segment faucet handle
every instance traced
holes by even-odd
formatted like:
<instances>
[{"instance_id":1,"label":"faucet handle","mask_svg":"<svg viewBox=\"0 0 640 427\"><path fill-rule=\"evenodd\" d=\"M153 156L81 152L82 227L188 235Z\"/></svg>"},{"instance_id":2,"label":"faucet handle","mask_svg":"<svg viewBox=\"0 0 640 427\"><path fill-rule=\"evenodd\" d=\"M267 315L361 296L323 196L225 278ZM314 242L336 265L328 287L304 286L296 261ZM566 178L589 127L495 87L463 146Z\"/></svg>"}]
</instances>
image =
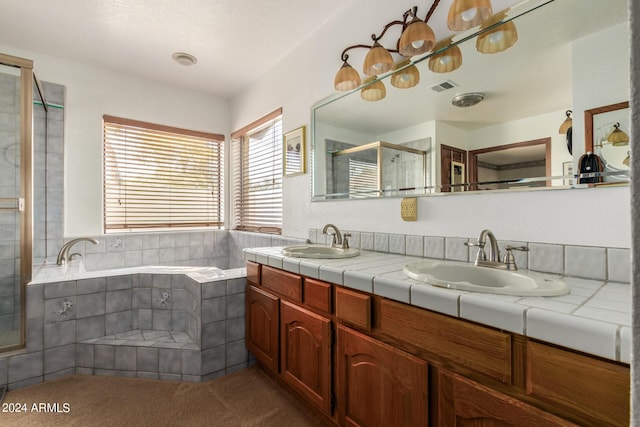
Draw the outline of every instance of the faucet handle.
<instances>
[{"instance_id":1,"label":"faucet handle","mask_svg":"<svg viewBox=\"0 0 640 427\"><path fill-rule=\"evenodd\" d=\"M507 245L506 247L505 245L505 250L508 252L515 250L524 252L528 252L529 250L529 248L525 246L513 246Z\"/></svg>"},{"instance_id":2,"label":"faucet handle","mask_svg":"<svg viewBox=\"0 0 640 427\"><path fill-rule=\"evenodd\" d=\"M486 254L484 250L485 244L485 242L479 241L475 243L467 241L463 243L465 244L464 245L471 248L472 247L477 247L478 251L476 257L476 262L479 261L486 261Z\"/></svg>"},{"instance_id":3,"label":"faucet handle","mask_svg":"<svg viewBox=\"0 0 640 427\"><path fill-rule=\"evenodd\" d=\"M352 233L346 232L342 234L342 249L348 249L349 247L348 237L349 237L353 236L350 234Z\"/></svg>"},{"instance_id":4,"label":"faucet handle","mask_svg":"<svg viewBox=\"0 0 640 427\"><path fill-rule=\"evenodd\" d=\"M477 242L475 243L467 241L463 243L465 244L464 245L468 247L473 247L484 248L485 244L485 242Z\"/></svg>"},{"instance_id":5,"label":"faucet handle","mask_svg":"<svg viewBox=\"0 0 640 427\"><path fill-rule=\"evenodd\" d=\"M503 258L503 262L506 266L507 270L518 270L516 263L515 258L512 252L514 250L525 252L529 252L529 248L525 246L512 246L508 245L504 247L506 252Z\"/></svg>"}]
</instances>

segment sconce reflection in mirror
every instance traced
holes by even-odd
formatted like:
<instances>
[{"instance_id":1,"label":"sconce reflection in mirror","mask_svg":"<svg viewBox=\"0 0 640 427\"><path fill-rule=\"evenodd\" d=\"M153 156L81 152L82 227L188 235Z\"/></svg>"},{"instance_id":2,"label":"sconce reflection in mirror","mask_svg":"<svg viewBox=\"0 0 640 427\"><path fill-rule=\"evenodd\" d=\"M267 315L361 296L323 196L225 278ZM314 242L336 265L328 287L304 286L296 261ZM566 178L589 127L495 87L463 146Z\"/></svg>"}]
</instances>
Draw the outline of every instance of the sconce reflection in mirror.
<instances>
[{"instance_id":1,"label":"sconce reflection in mirror","mask_svg":"<svg viewBox=\"0 0 640 427\"><path fill-rule=\"evenodd\" d=\"M628 101L618 103L585 110L585 151L597 154L601 160L601 179L597 182L612 183L629 183L629 167L628 150L623 148L629 146L629 135L622 130L628 128L630 121Z\"/></svg>"},{"instance_id":2,"label":"sconce reflection in mirror","mask_svg":"<svg viewBox=\"0 0 640 427\"><path fill-rule=\"evenodd\" d=\"M418 6L404 12L401 20L395 20L386 24L379 35L372 34L373 45L357 44L345 48L341 55L342 65L334 78L334 88L339 91L350 91L363 85L361 97L368 101L377 101L383 99L386 93L382 81L371 84L371 79L393 70L394 76L390 83L397 88L404 89L416 86L419 80L419 71L409 59L401 59L395 63L392 53L408 58L431 52L435 53L429 61L429 70L437 73L450 72L460 67L462 60L460 49L452 41L452 35L436 44L436 37L428 22L440 1L435 0L424 19L418 18ZM506 50L518 40L515 24L511 21L504 22L508 9L492 16L493 12L490 0L454 0L450 8L447 21L448 28L453 31L464 31L481 24L476 44L477 51L486 54L492 54ZM357 71L348 63L349 51L358 48L368 49L364 62L362 72L370 78L363 83ZM385 48L380 42L389 29L396 25L402 25L402 31L400 37L395 44L395 48Z\"/></svg>"},{"instance_id":3,"label":"sconce reflection in mirror","mask_svg":"<svg viewBox=\"0 0 640 427\"><path fill-rule=\"evenodd\" d=\"M567 148L570 154L572 154L572 117L571 119L572 110L566 110L566 117L559 129L559 134L566 134L566 142Z\"/></svg>"},{"instance_id":4,"label":"sconce reflection in mirror","mask_svg":"<svg viewBox=\"0 0 640 427\"><path fill-rule=\"evenodd\" d=\"M614 125L614 129L607 138L607 141L611 143L614 146L624 146L629 145L629 138L627 134L619 129L621 124L617 121Z\"/></svg>"}]
</instances>

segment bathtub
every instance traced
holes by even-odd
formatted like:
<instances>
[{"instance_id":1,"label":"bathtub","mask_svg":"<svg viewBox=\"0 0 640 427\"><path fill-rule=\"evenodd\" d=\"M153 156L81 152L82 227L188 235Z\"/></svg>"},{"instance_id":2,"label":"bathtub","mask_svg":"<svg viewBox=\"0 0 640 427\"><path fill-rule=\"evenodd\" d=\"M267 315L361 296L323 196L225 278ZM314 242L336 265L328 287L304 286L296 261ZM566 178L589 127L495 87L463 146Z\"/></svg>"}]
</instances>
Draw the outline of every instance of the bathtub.
<instances>
[{"instance_id":1,"label":"bathtub","mask_svg":"<svg viewBox=\"0 0 640 427\"><path fill-rule=\"evenodd\" d=\"M27 355L43 367L45 379L74 373L96 375L113 375L199 382L246 367L249 360L244 331L246 268L224 269L213 267L149 266L85 272L81 265L72 263L66 266L42 266L35 271L33 279L27 286Z\"/></svg>"}]
</instances>

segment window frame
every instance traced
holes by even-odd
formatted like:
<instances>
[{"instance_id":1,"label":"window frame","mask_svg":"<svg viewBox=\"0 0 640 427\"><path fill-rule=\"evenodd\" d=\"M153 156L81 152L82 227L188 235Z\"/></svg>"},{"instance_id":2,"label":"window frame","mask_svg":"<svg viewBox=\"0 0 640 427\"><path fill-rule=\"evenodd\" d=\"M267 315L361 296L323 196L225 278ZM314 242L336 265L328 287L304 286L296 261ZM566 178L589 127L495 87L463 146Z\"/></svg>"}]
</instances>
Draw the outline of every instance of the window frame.
<instances>
[{"instance_id":1,"label":"window frame","mask_svg":"<svg viewBox=\"0 0 640 427\"><path fill-rule=\"evenodd\" d=\"M102 197L103 233L163 231L203 228L223 229L224 225L224 135L179 128L104 114L103 119L103 192ZM171 187L158 183L154 186L147 181L133 178L129 181L115 178L123 173L145 174L144 167L154 163L121 155L125 163L117 164L115 149L137 151L138 157L158 149L153 155L157 165L165 168L163 172L158 172L155 178L165 181L176 178L176 185ZM195 162L196 166L205 168L201 173L194 173L194 169L184 168L181 174L170 172L171 161L166 158ZM115 192L123 192L124 185L125 208L118 208L113 201ZM190 156L181 154L203 142L211 145L207 148ZM133 134L129 137L118 138L118 127ZM209 187L202 187L202 175L210 175ZM195 178L195 185L191 187L183 185L187 178ZM188 201L201 204L195 211ZM162 197L154 197L159 193L153 189L162 188ZM169 196L174 204L166 205ZM126 186L137 188L139 192L133 191ZM183 181L182 186L178 185L180 177ZM130 197L138 193L140 197ZM212 193L209 200L207 193Z\"/></svg>"},{"instance_id":2,"label":"window frame","mask_svg":"<svg viewBox=\"0 0 640 427\"><path fill-rule=\"evenodd\" d=\"M231 177L233 214L232 221L232 230L277 234L282 234L283 192L283 166L284 158L283 153L282 108L279 108L231 134L232 156L232 179ZM274 126L279 126L279 137L275 137L268 142L274 145L270 156L276 160L272 169L273 189L279 188L279 201L276 195L271 200L266 195L265 200L253 203L250 199L251 192L247 176L248 159L247 146L250 136L261 131L269 122L274 122ZM270 202L279 203L279 219L277 213L268 213L264 207ZM256 219L262 215L271 215L268 217L277 219L262 222Z\"/></svg>"}]
</instances>

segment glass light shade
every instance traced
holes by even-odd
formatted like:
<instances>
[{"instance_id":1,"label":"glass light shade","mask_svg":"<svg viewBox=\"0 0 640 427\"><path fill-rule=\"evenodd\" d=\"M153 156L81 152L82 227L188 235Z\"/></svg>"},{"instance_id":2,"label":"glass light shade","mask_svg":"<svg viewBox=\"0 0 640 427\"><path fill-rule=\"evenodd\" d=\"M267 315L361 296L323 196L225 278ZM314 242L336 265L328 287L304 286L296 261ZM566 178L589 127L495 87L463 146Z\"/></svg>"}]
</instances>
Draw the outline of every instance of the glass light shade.
<instances>
[{"instance_id":1,"label":"glass light shade","mask_svg":"<svg viewBox=\"0 0 640 427\"><path fill-rule=\"evenodd\" d=\"M391 78L391 82L392 86L402 89L414 87L419 83L420 79L419 71L415 65L413 65L406 67L410 62L408 59L398 63L394 66L394 70L401 70L399 71L395 71Z\"/></svg>"},{"instance_id":2,"label":"glass light shade","mask_svg":"<svg viewBox=\"0 0 640 427\"><path fill-rule=\"evenodd\" d=\"M463 31L481 24L493 14L490 0L454 0L449 10L447 22L448 28L453 31Z\"/></svg>"},{"instance_id":3,"label":"glass light shade","mask_svg":"<svg viewBox=\"0 0 640 427\"><path fill-rule=\"evenodd\" d=\"M480 52L486 54L491 54L501 52L506 50L515 44L518 38L515 24L511 20L479 35L476 40L476 49Z\"/></svg>"},{"instance_id":4,"label":"glass light shade","mask_svg":"<svg viewBox=\"0 0 640 427\"><path fill-rule=\"evenodd\" d=\"M431 51L435 43L435 35L432 29L423 21L415 17L414 19L404 30L401 35L398 45L399 52L402 56L409 57Z\"/></svg>"},{"instance_id":5,"label":"glass light shade","mask_svg":"<svg viewBox=\"0 0 640 427\"><path fill-rule=\"evenodd\" d=\"M571 116L572 112L571 110L567 110L566 113L566 118L559 128L559 133L562 134L566 134L568 130L568 129L572 127L572 120Z\"/></svg>"},{"instance_id":6,"label":"glass light shade","mask_svg":"<svg viewBox=\"0 0 640 427\"><path fill-rule=\"evenodd\" d=\"M345 60L342 66L336 75L334 81L334 86L336 90L341 91L346 91L354 89L358 87L361 83L360 76L357 71L350 66Z\"/></svg>"},{"instance_id":7,"label":"glass light shade","mask_svg":"<svg viewBox=\"0 0 640 427\"><path fill-rule=\"evenodd\" d=\"M462 54L460 48L456 45L449 47L441 52L430 57L428 63L428 67L432 72L439 73L445 73L453 71L459 68L462 63ZM450 40L446 40L445 42L436 45L436 51L450 44Z\"/></svg>"},{"instance_id":8,"label":"glass light shade","mask_svg":"<svg viewBox=\"0 0 640 427\"><path fill-rule=\"evenodd\" d=\"M386 95L386 89L382 81L378 80L373 83L366 86L361 89L361 98L365 100L370 102L382 100ZM363 82L366 84L371 81L375 79L375 77L371 77Z\"/></svg>"},{"instance_id":9,"label":"glass light shade","mask_svg":"<svg viewBox=\"0 0 640 427\"><path fill-rule=\"evenodd\" d=\"M614 129L608 137L607 140L609 142L614 146L625 146L629 144L629 138L626 133L619 129L620 124L618 123L614 124Z\"/></svg>"},{"instance_id":10,"label":"glass light shade","mask_svg":"<svg viewBox=\"0 0 640 427\"><path fill-rule=\"evenodd\" d=\"M390 71L394 64L393 58L389 52L376 41L365 57L363 69L364 74L370 76L375 76Z\"/></svg>"}]
</instances>

